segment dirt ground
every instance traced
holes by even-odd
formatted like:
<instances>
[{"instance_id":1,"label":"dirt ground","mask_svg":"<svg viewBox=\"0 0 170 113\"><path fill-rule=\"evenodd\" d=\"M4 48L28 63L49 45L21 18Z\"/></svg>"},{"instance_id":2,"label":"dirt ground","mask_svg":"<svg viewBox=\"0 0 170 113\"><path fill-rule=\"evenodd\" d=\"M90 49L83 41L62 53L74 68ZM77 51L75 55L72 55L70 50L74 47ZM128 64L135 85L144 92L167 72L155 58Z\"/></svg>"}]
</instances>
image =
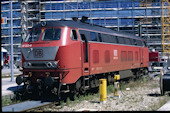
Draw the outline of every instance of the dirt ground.
<instances>
[{"instance_id":1,"label":"dirt ground","mask_svg":"<svg viewBox=\"0 0 170 113\"><path fill-rule=\"evenodd\" d=\"M62 105L61 109L60 107L59 109L58 106L45 107L43 110L44 111L155 111L158 109L168 101L170 100L170 97L167 93L165 96L161 96L160 93L159 80L159 76L156 77L151 79L152 80L147 81L146 79L142 79L135 82L133 81L129 82L122 86L121 90L117 91L120 96L120 98L116 97L115 98L113 93L109 93L107 96L107 100L105 102L101 102L99 101L100 99L99 94L93 94L93 98L88 98L88 97L84 100L77 100L73 102L69 100L69 104ZM128 88L131 90L126 90L126 88Z\"/></svg>"}]
</instances>

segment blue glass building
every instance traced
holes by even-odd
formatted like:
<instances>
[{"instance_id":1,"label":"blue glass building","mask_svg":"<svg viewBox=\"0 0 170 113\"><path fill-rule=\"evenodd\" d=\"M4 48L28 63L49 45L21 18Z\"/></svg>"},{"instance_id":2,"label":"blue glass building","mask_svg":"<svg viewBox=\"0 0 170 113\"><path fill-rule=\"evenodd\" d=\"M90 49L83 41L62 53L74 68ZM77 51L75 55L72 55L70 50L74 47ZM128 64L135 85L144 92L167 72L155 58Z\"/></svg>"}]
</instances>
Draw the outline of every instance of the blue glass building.
<instances>
[{"instance_id":1,"label":"blue glass building","mask_svg":"<svg viewBox=\"0 0 170 113\"><path fill-rule=\"evenodd\" d=\"M20 7L23 2L13 2L13 19L14 27L13 25L14 33L14 50L19 56L19 46L21 42L22 25L26 25L28 31L36 22L51 20L58 20L63 19L70 20L74 17L78 17L80 20L82 16L88 16L88 22L92 24L96 24L110 28L114 30L128 32L138 36L138 27L140 23L142 26L142 38L146 39L148 45L150 50L154 49L161 52L162 51L161 46L161 0L105 0L64 0L43 0L39 1L33 0L31 1L24 1L26 5L22 8ZM10 20L9 1L1 1L1 17L8 17L8 23L1 26L2 35L1 46L4 46L9 51L10 37ZM27 15L23 16L22 12L25 9ZM23 17L26 18L25 21L26 24L24 24L24 19L22 20Z\"/></svg>"},{"instance_id":2,"label":"blue glass building","mask_svg":"<svg viewBox=\"0 0 170 113\"><path fill-rule=\"evenodd\" d=\"M15 1L14 0L12 9L13 13L13 36L14 42L13 40L14 46L13 45L14 49L14 59L20 58L20 49L17 48L20 48L21 42L21 33L20 35L21 31L21 11L20 2ZM7 17L7 24L1 24L1 46L3 46L10 54L10 41L11 39L10 40L11 35L10 37L11 30L10 19L11 21L10 16L10 1L1 1L1 17Z\"/></svg>"}]
</instances>

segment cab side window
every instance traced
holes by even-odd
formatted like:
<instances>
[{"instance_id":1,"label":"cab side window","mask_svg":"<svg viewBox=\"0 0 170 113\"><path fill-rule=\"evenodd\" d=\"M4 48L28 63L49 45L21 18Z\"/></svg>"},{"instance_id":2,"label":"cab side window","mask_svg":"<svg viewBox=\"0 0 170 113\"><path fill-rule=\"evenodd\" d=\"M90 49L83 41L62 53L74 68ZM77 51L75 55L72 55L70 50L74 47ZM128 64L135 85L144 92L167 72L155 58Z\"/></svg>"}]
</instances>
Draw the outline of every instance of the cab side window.
<instances>
[{"instance_id":1,"label":"cab side window","mask_svg":"<svg viewBox=\"0 0 170 113\"><path fill-rule=\"evenodd\" d=\"M145 41L143 41L144 47L147 47L147 45Z\"/></svg>"},{"instance_id":2,"label":"cab side window","mask_svg":"<svg viewBox=\"0 0 170 113\"><path fill-rule=\"evenodd\" d=\"M91 40L92 41L97 41L97 37L95 32L90 32Z\"/></svg>"},{"instance_id":3,"label":"cab side window","mask_svg":"<svg viewBox=\"0 0 170 113\"><path fill-rule=\"evenodd\" d=\"M70 32L71 38L73 40L78 40L78 39L77 35L76 30L71 30L71 34Z\"/></svg>"},{"instance_id":4,"label":"cab side window","mask_svg":"<svg viewBox=\"0 0 170 113\"><path fill-rule=\"evenodd\" d=\"M136 39L133 39L133 45L137 45L137 43Z\"/></svg>"},{"instance_id":5,"label":"cab side window","mask_svg":"<svg viewBox=\"0 0 170 113\"><path fill-rule=\"evenodd\" d=\"M102 40L101 33L98 33L98 37L100 42L102 42Z\"/></svg>"},{"instance_id":6,"label":"cab side window","mask_svg":"<svg viewBox=\"0 0 170 113\"><path fill-rule=\"evenodd\" d=\"M123 37L118 37L119 43L120 44L125 44L125 38Z\"/></svg>"},{"instance_id":7,"label":"cab side window","mask_svg":"<svg viewBox=\"0 0 170 113\"><path fill-rule=\"evenodd\" d=\"M85 35L86 41L91 41L90 32L88 31L83 30L79 30L80 35L81 37L83 33L84 37ZM80 38L83 40L83 37Z\"/></svg>"}]
</instances>

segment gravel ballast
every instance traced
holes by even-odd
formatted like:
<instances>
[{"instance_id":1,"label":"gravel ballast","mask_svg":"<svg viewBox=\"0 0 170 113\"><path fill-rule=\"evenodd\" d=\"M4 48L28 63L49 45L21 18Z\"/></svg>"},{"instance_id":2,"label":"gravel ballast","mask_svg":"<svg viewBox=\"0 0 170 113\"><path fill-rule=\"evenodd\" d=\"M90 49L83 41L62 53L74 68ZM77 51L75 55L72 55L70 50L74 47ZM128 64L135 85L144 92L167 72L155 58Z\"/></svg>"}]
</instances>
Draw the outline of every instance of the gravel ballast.
<instances>
[{"instance_id":1,"label":"gravel ballast","mask_svg":"<svg viewBox=\"0 0 170 113\"><path fill-rule=\"evenodd\" d=\"M148 81L147 81L143 79L136 81L137 82L132 81L128 83L124 84L122 90L119 90L118 93L120 96L120 98L116 97L115 98L113 93L109 93L107 96L107 100L105 102L101 102L99 101L100 99L99 94L93 94L93 98L90 97L88 100L88 96L85 100L78 101L80 100L76 100L73 102L69 100L70 101L69 104L64 105L60 105L63 107L59 108L58 107L58 106L45 107L42 111L155 111L158 109L170 99L169 95L161 96L160 92L159 79L160 79L158 76L154 78Z\"/></svg>"}]
</instances>

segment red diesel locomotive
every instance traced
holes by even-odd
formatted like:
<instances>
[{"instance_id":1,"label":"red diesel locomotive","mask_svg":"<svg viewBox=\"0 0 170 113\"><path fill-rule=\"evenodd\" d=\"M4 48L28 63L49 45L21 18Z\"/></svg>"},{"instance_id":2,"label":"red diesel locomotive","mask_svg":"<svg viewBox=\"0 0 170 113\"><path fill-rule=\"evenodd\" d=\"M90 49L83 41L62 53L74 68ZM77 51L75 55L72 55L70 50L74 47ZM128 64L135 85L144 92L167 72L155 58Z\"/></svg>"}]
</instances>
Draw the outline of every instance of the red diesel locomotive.
<instances>
[{"instance_id":1,"label":"red diesel locomotive","mask_svg":"<svg viewBox=\"0 0 170 113\"><path fill-rule=\"evenodd\" d=\"M68 92L74 93L77 92L83 92L89 89L94 88L99 86L99 78L107 78L108 84L112 83L115 74L120 74L121 79L133 76L137 77L147 72L149 65L149 58L148 47L146 47L145 41L139 37L134 36L126 33L118 32L106 28L85 23L80 21L64 20L58 21L49 21L40 23L36 25L29 31L27 36L22 44L21 51L22 58L23 74L16 78L16 83L19 85L24 82L24 88L28 91L32 90L36 90L36 92L42 92L48 89L57 95Z\"/></svg>"}]
</instances>

